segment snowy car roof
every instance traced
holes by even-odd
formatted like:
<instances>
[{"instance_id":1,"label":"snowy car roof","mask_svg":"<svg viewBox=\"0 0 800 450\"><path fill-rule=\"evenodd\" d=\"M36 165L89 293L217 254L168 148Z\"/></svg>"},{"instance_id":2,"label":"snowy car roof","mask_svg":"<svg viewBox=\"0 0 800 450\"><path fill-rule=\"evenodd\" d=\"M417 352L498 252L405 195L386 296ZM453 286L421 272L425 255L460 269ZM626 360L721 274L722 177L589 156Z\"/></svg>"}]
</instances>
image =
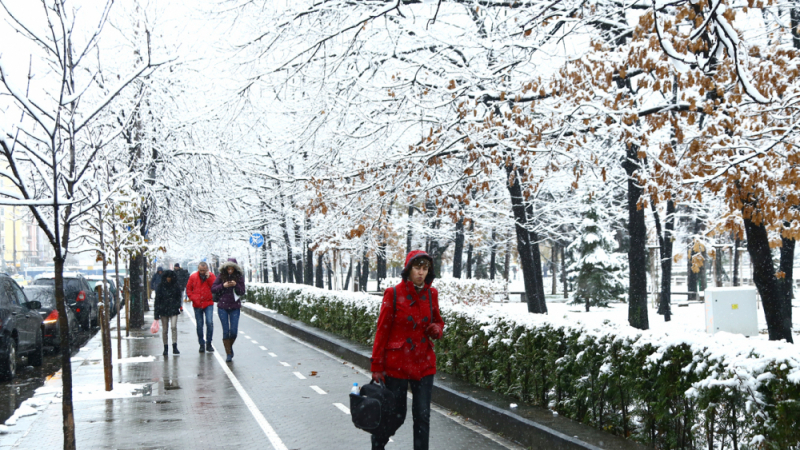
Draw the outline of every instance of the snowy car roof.
<instances>
[{"instance_id":1,"label":"snowy car roof","mask_svg":"<svg viewBox=\"0 0 800 450\"><path fill-rule=\"evenodd\" d=\"M78 272L69 272L65 271L62 276L65 278L71 278L86 277L82 273ZM36 276L35 279L40 279L44 278L49 279L55 278L55 272L50 272L48 273L43 273Z\"/></svg>"}]
</instances>

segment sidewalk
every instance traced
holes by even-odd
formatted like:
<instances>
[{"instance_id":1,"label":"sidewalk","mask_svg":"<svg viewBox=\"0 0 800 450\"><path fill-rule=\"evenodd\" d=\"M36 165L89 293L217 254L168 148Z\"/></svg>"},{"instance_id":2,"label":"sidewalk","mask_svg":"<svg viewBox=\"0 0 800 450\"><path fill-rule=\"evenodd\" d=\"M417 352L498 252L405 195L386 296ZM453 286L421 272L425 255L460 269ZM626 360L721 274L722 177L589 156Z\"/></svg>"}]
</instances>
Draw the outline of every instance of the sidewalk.
<instances>
[{"instance_id":1,"label":"sidewalk","mask_svg":"<svg viewBox=\"0 0 800 450\"><path fill-rule=\"evenodd\" d=\"M185 311L179 318L178 332L181 355L161 357L163 348L160 334L152 335L148 329L132 331L129 339L123 335L121 360L116 359L116 327L112 328L114 390L109 393L104 390L101 335L97 332L72 360L74 407L77 449L117 449L216 448L225 449L264 448L264 434L235 391L213 354L198 354L194 326ZM20 407L8 423L16 421L16 425L0 428L0 449L57 449L63 447L60 371ZM152 312L146 314L146 324L151 323L153 319ZM26 415L14 420L20 414Z\"/></svg>"}]
</instances>

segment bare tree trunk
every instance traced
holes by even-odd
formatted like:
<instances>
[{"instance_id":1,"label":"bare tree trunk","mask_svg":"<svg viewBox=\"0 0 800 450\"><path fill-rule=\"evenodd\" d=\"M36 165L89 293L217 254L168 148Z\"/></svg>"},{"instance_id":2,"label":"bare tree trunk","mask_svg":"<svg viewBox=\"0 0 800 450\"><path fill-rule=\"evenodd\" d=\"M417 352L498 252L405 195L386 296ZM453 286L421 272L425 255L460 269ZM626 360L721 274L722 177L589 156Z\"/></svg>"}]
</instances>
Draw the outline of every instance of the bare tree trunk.
<instances>
[{"instance_id":1,"label":"bare tree trunk","mask_svg":"<svg viewBox=\"0 0 800 450\"><path fill-rule=\"evenodd\" d=\"M455 243L453 261L453 267L452 274L454 278L461 278L463 250L465 236L464 235L464 218L462 217L456 222L455 229L456 234L455 237Z\"/></svg>"},{"instance_id":2,"label":"bare tree trunk","mask_svg":"<svg viewBox=\"0 0 800 450\"><path fill-rule=\"evenodd\" d=\"M510 265L511 261L512 245L510 238L506 247L504 258L503 278L507 281L509 280Z\"/></svg>"},{"instance_id":3,"label":"bare tree trunk","mask_svg":"<svg viewBox=\"0 0 800 450\"><path fill-rule=\"evenodd\" d=\"M303 275L303 268L302 251L303 243L301 232L301 227L299 223L296 223L294 227L295 241L300 248L300 252L295 255L295 261L291 265L292 269L295 270L295 282L298 284L304 284Z\"/></svg>"},{"instance_id":4,"label":"bare tree trunk","mask_svg":"<svg viewBox=\"0 0 800 450\"><path fill-rule=\"evenodd\" d=\"M748 252L753 265L753 279L761 297L768 329L769 339L775 341L784 339L788 342L793 343L791 300L794 251L796 241L783 237L780 253L780 265L779 269L783 274L783 278L778 279L773 263L768 234L763 222L757 225L749 219L744 219Z\"/></svg>"},{"instance_id":5,"label":"bare tree trunk","mask_svg":"<svg viewBox=\"0 0 800 450\"><path fill-rule=\"evenodd\" d=\"M387 278L387 259L386 255L387 243L384 235L381 242L378 246L378 249L376 257L377 286L377 290L381 292L381 287L382 281Z\"/></svg>"},{"instance_id":6,"label":"bare tree trunk","mask_svg":"<svg viewBox=\"0 0 800 450\"><path fill-rule=\"evenodd\" d=\"M466 275L466 279L472 279L473 277L472 269L473 265L473 245L471 241L468 245L467 252ZM469 229L471 236L474 229L474 221L470 221L470 229Z\"/></svg>"},{"instance_id":7,"label":"bare tree trunk","mask_svg":"<svg viewBox=\"0 0 800 450\"><path fill-rule=\"evenodd\" d=\"M319 252L317 258L316 273L315 277L316 281L315 287L320 288L324 288L323 267L323 258L324 254Z\"/></svg>"},{"instance_id":8,"label":"bare tree trunk","mask_svg":"<svg viewBox=\"0 0 800 450\"><path fill-rule=\"evenodd\" d=\"M62 414L64 439L63 446L63 450L76 450L74 414L73 409L71 358L69 345L60 345L61 354L62 402ZM55 288L56 305L59 312L59 327L60 339L62 343L69 343L69 328L67 320L66 305L64 297L63 280L64 259L61 255L60 249L56 249L56 258L54 258Z\"/></svg>"},{"instance_id":9,"label":"bare tree trunk","mask_svg":"<svg viewBox=\"0 0 800 450\"><path fill-rule=\"evenodd\" d=\"M666 213L664 231L662 232L660 222L656 208L655 203L651 203L655 221L659 242L659 252L661 268L661 282L659 298L659 304L657 313L663 315L666 322L671 321L671 275L672 267L673 235L675 219L675 206L673 200L668 200L666 207Z\"/></svg>"},{"instance_id":10,"label":"bare tree trunk","mask_svg":"<svg viewBox=\"0 0 800 450\"><path fill-rule=\"evenodd\" d=\"M312 286L314 285L314 257L312 247L312 243L309 238L311 225L311 219L306 217L306 238L305 245L306 249L305 266L305 274L304 276L305 284Z\"/></svg>"},{"instance_id":11,"label":"bare tree trunk","mask_svg":"<svg viewBox=\"0 0 800 450\"><path fill-rule=\"evenodd\" d=\"M492 227L491 237L492 241L490 249L490 258L489 279L494 281L496 273L496 255L497 251L496 238L496 230Z\"/></svg>"},{"instance_id":12,"label":"bare tree trunk","mask_svg":"<svg viewBox=\"0 0 800 450\"><path fill-rule=\"evenodd\" d=\"M360 289L363 293L367 291L367 285L369 277L369 266L368 251L366 245L365 245L363 250L362 257L360 279Z\"/></svg>"},{"instance_id":13,"label":"bare tree trunk","mask_svg":"<svg viewBox=\"0 0 800 450\"><path fill-rule=\"evenodd\" d=\"M628 319L631 326L644 330L649 329L647 304L646 227L645 223L644 210L637 207L643 191L634 176L635 171L639 168L638 145L628 143L626 154L627 158L623 165L628 177L628 228L630 239L630 248L628 253L629 263Z\"/></svg>"},{"instance_id":14,"label":"bare tree trunk","mask_svg":"<svg viewBox=\"0 0 800 450\"><path fill-rule=\"evenodd\" d=\"M286 219L281 220L284 241L286 246L286 253L287 257L286 262L287 270L285 282L289 283L293 283L294 278L293 274L294 270L293 266L294 262L292 251L292 243L289 237L288 230L288 226L286 223Z\"/></svg>"},{"instance_id":15,"label":"bare tree trunk","mask_svg":"<svg viewBox=\"0 0 800 450\"><path fill-rule=\"evenodd\" d=\"M145 294L141 268L143 264L143 256L139 250L130 259L129 265L130 269L129 274L131 282L130 315L130 327L134 329L141 329L144 325L144 310L143 303Z\"/></svg>"},{"instance_id":16,"label":"bare tree trunk","mask_svg":"<svg viewBox=\"0 0 800 450\"><path fill-rule=\"evenodd\" d=\"M327 280L328 282L328 290L333 290L333 284L332 280L333 276L333 270L331 266L330 262L326 261Z\"/></svg>"},{"instance_id":17,"label":"bare tree trunk","mask_svg":"<svg viewBox=\"0 0 800 450\"><path fill-rule=\"evenodd\" d=\"M407 247L406 254L410 253L413 249L412 248L413 234L411 224L411 220L413 216L414 211L414 207L410 205L408 208L408 220L409 226L407 232L407 237L406 239L407 243Z\"/></svg>"},{"instance_id":18,"label":"bare tree trunk","mask_svg":"<svg viewBox=\"0 0 800 450\"><path fill-rule=\"evenodd\" d=\"M565 246L561 246L561 276L563 287L563 298L566 299L568 298L568 283L567 278L566 261Z\"/></svg>"},{"instance_id":19,"label":"bare tree trunk","mask_svg":"<svg viewBox=\"0 0 800 450\"><path fill-rule=\"evenodd\" d=\"M733 273L732 286L740 286L739 271L740 267L739 248L741 243L737 236L734 240L734 245L732 254L733 262Z\"/></svg>"},{"instance_id":20,"label":"bare tree trunk","mask_svg":"<svg viewBox=\"0 0 800 450\"><path fill-rule=\"evenodd\" d=\"M553 296L557 295L557 287L558 281L557 277L558 269L558 260L560 249L560 245L554 242L552 252L552 280L551 295Z\"/></svg>"},{"instance_id":21,"label":"bare tree trunk","mask_svg":"<svg viewBox=\"0 0 800 450\"><path fill-rule=\"evenodd\" d=\"M517 239L517 245L525 288L528 309L529 313L538 313L545 314L547 310L542 291L542 298L537 298L542 286L536 283L541 280L541 269L540 262L535 261L531 239L532 235L527 228L528 222L525 205L523 199L519 170L510 164L506 164L506 169L508 182L506 186L511 197L512 209L515 219L515 227ZM536 273L538 264L538 278Z\"/></svg>"}]
</instances>

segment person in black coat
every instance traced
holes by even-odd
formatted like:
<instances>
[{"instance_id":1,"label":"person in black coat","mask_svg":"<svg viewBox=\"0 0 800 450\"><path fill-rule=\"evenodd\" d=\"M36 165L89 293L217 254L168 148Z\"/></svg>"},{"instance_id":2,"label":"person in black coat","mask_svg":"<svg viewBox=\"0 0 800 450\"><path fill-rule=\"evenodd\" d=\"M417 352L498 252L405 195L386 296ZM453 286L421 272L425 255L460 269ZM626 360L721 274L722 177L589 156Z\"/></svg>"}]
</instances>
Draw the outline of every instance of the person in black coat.
<instances>
[{"instance_id":1,"label":"person in black coat","mask_svg":"<svg viewBox=\"0 0 800 450\"><path fill-rule=\"evenodd\" d=\"M186 300L185 291L190 276L189 272L185 269L181 268L180 263L174 263L174 270L177 280L179 286L181 290L181 298Z\"/></svg>"},{"instance_id":2,"label":"person in black coat","mask_svg":"<svg viewBox=\"0 0 800 450\"><path fill-rule=\"evenodd\" d=\"M168 356L168 325L171 329L172 334L173 354L180 354L177 345L177 320L178 316L182 311L181 301L182 289L179 284L176 274L172 270L168 270L163 273L161 282L156 293L154 304L154 316L155 320L161 320L162 336L164 347L163 355Z\"/></svg>"},{"instance_id":3,"label":"person in black coat","mask_svg":"<svg viewBox=\"0 0 800 450\"><path fill-rule=\"evenodd\" d=\"M160 266L158 266L155 273L151 279L151 281L150 286L153 292L157 291L162 279L163 273L163 268Z\"/></svg>"}]
</instances>

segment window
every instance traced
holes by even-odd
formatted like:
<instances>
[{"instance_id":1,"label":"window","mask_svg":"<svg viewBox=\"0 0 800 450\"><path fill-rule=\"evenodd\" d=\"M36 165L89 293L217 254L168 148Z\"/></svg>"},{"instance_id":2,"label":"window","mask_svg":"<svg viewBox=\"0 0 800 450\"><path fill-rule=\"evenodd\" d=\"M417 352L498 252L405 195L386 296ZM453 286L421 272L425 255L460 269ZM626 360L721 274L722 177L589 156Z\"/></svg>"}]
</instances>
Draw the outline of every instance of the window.
<instances>
[{"instance_id":1,"label":"window","mask_svg":"<svg viewBox=\"0 0 800 450\"><path fill-rule=\"evenodd\" d=\"M18 303L21 305L25 304L28 300L23 292L19 286L14 282L9 280L10 287L13 296L17 298Z\"/></svg>"},{"instance_id":2,"label":"window","mask_svg":"<svg viewBox=\"0 0 800 450\"><path fill-rule=\"evenodd\" d=\"M13 290L12 285L13 283L8 279L2 279L3 291L3 295L7 300L8 304L13 305L21 306L17 296Z\"/></svg>"}]
</instances>

